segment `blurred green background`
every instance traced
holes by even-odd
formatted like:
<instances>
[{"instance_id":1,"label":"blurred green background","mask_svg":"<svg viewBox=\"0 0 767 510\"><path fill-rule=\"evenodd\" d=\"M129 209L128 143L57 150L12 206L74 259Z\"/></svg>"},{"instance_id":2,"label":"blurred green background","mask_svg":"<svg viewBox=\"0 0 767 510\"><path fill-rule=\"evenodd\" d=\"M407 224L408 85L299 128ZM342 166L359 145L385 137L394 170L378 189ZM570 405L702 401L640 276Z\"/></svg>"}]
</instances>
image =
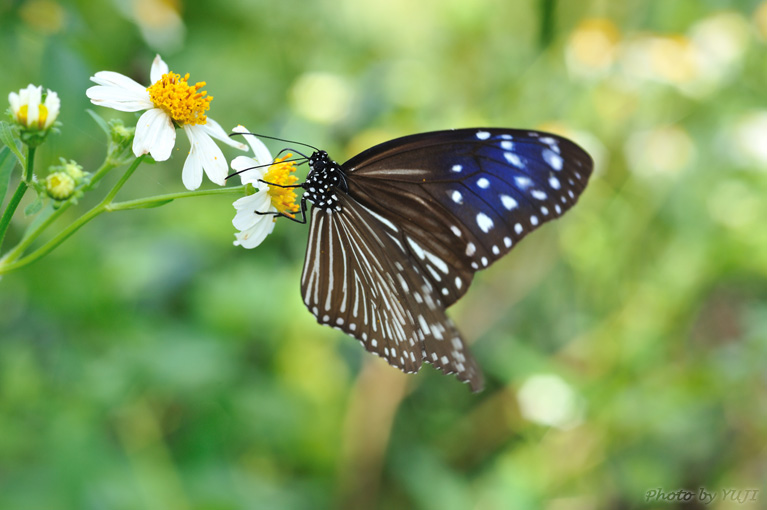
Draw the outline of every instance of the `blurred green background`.
<instances>
[{"instance_id":1,"label":"blurred green background","mask_svg":"<svg viewBox=\"0 0 767 510\"><path fill-rule=\"evenodd\" d=\"M136 116L91 106L84 93L92 73L115 70L148 85L151 60L158 51L174 71L204 82L213 100L209 115L228 129L240 123L255 131L312 143L341 161L373 143L418 131L483 125L550 129L574 138L593 154L597 170L580 202L566 217L539 230L502 261L478 275L469 294L450 311L486 373L487 389L479 394L427 366L415 377L398 373L337 331L317 325L300 300L299 279L308 229L286 221L255 251L234 247L230 197L184 199L160 208L100 216L44 260L0 279L0 509L109 509L372 508L495 509L767 508L767 172L767 2L754 0L559 1L427 0L304 2L153 0L0 0L3 95L34 83L53 89L62 97L61 130L38 151L37 169L71 157L92 171L103 160L103 135L84 109L135 123ZM174 157L162 164L142 166L117 198L126 199L179 191L187 141L181 135ZM646 501L647 490L696 490L695 502ZM71 221L109 190L105 183L63 219ZM730 502L722 491L760 489L755 501ZM8 241L18 240L29 219L14 222ZM700 487L717 496L708 506L697 497Z\"/></svg>"}]
</instances>

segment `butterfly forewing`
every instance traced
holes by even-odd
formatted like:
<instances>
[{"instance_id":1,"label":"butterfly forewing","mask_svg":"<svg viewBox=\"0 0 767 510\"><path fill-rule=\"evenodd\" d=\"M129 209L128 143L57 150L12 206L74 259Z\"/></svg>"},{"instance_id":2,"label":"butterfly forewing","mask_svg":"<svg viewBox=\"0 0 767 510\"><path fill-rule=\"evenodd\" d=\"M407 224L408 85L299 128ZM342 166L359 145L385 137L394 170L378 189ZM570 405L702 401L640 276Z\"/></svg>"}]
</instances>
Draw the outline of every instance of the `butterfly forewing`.
<instances>
[{"instance_id":1,"label":"butterfly forewing","mask_svg":"<svg viewBox=\"0 0 767 510\"><path fill-rule=\"evenodd\" d=\"M527 234L545 222L558 217L573 205L584 188L592 169L592 159L576 144L556 135L541 132L503 129L464 129L420 134L393 140L374 147L353 158L343 165L351 196L389 221L400 231L411 259L437 290L447 307L466 292L474 272L488 266L506 253Z\"/></svg>"},{"instance_id":2,"label":"butterfly forewing","mask_svg":"<svg viewBox=\"0 0 767 510\"><path fill-rule=\"evenodd\" d=\"M424 360L446 373L456 373L459 379L468 382L475 391L482 388L481 373L455 327L445 313L445 305L432 283L411 260L402 231L380 215L371 211L346 194L339 194L340 211L316 207L312 209L309 240L301 284L304 302L320 323L338 328L361 341L366 349L384 358L391 364L407 372L417 372Z\"/></svg>"}]
</instances>

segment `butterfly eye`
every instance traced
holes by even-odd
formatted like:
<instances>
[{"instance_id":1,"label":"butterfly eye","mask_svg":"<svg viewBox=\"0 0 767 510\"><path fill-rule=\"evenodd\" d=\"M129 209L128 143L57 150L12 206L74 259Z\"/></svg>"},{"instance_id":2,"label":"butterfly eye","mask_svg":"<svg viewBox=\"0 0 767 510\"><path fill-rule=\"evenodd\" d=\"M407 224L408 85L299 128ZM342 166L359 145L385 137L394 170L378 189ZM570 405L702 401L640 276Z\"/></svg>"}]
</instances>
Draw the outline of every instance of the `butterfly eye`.
<instances>
[{"instance_id":1,"label":"butterfly eye","mask_svg":"<svg viewBox=\"0 0 767 510\"><path fill-rule=\"evenodd\" d=\"M392 140L366 150L340 166L319 150L310 157L309 192L303 196L313 203L309 238L301 283L303 301L319 322L341 330L358 339L364 347L405 372L417 372L425 361L446 373L453 373L477 392L483 386L482 373L456 327L446 315L446 309L466 293L475 272L489 266L516 246L521 239L546 222L558 217L571 207L584 190L593 165L587 153L569 140L542 132L484 128L425 133Z\"/></svg>"}]
</instances>

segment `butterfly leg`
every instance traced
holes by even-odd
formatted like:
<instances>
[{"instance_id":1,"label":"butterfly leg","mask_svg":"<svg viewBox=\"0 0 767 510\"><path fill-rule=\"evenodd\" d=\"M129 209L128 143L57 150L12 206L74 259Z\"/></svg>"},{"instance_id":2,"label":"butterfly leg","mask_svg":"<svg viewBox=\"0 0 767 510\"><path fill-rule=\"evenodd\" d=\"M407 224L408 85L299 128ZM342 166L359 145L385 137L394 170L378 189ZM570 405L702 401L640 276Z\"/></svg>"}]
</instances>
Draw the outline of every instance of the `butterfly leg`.
<instances>
[{"instance_id":1,"label":"butterfly leg","mask_svg":"<svg viewBox=\"0 0 767 510\"><path fill-rule=\"evenodd\" d=\"M264 215L284 217L290 220L300 224L307 224L306 215L306 199L302 198L300 204L300 208L301 218L300 220L286 214L279 212L267 212L253 211L258 215ZM295 187L293 186L283 186L286 187Z\"/></svg>"}]
</instances>

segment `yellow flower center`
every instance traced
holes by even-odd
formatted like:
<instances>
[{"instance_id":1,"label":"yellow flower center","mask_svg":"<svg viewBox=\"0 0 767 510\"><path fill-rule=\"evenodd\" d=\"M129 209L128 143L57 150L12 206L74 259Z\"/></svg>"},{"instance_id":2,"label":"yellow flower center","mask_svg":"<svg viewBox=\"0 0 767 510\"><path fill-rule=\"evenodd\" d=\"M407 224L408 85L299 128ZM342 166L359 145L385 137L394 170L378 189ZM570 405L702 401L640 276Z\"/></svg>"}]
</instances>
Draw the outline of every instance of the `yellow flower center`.
<instances>
[{"instance_id":1,"label":"yellow flower center","mask_svg":"<svg viewBox=\"0 0 767 510\"><path fill-rule=\"evenodd\" d=\"M264 182L272 183L283 186L293 185L298 181L298 177L291 174L296 171L295 162L291 161L284 161L294 155L290 152L284 156L275 160L263 177ZM293 218L295 212L299 211L299 205L295 203L296 199L296 195L293 188L283 188L275 186L268 186L268 193L271 199L272 205L281 213L289 216Z\"/></svg>"},{"instance_id":2,"label":"yellow flower center","mask_svg":"<svg viewBox=\"0 0 767 510\"><path fill-rule=\"evenodd\" d=\"M39 113L37 127L42 130L45 126L48 114L48 110L46 106L44 104L40 104L38 108L39 108Z\"/></svg>"},{"instance_id":3,"label":"yellow flower center","mask_svg":"<svg viewBox=\"0 0 767 510\"><path fill-rule=\"evenodd\" d=\"M29 104L25 104L20 106L18 111L16 114L16 119L18 123L26 127L31 128L44 129L48 114L48 108L43 104L38 105L38 119L28 119Z\"/></svg>"},{"instance_id":4,"label":"yellow flower center","mask_svg":"<svg viewBox=\"0 0 767 510\"><path fill-rule=\"evenodd\" d=\"M177 125L193 124L204 124L208 121L205 113L208 109L213 96L208 96L206 91L199 90L207 84L203 81L190 86L187 82L189 76L188 72L184 77L172 72L163 75L161 79L146 89L155 106L165 111Z\"/></svg>"},{"instance_id":5,"label":"yellow flower center","mask_svg":"<svg viewBox=\"0 0 767 510\"><path fill-rule=\"evenodd\" d=\"M28 108L28 104L24 104L20 106L18 111L16 115L16 119L22 126L27 126Z\"/></svg>"}]
</instances>

